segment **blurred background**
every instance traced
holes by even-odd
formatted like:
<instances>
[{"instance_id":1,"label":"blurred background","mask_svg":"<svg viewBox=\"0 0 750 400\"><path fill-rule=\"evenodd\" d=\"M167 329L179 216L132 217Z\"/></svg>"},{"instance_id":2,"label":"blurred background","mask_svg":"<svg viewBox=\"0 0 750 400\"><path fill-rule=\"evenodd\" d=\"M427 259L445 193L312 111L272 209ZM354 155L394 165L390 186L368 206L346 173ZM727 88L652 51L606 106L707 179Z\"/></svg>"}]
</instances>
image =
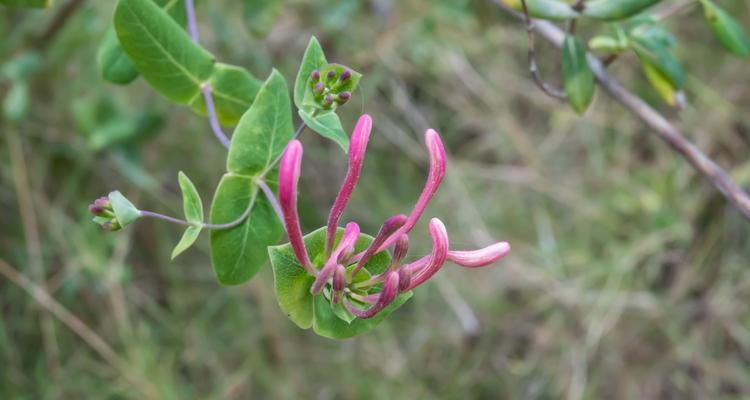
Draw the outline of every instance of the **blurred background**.
<instances>
[{"instance_id":1,"label":"blurred background","mask_svg":"<svg viewBox=\"0 0 750 400\"><path fill-rule=\"evenodd\" d=\"M270 266L245 285L222 288L213 277L205 234L184 256L168 260L181 228L145 219L118 233L104 233L90 219L86 206L96 197L118 188L141 208L181 215L177 171L188 173L207 205L223 172L226 152L212 135L207 120L156 95L142 79L124 88L103 81L96 70L96 50L110 24L115 1L58 0L50 10L32 11L0 7L0 96L9 96L15 85L9 76L23 74L32 107L21 122L0 121L0 399L178 398L183 399L429 399L566 398L570 399L743 398L750 396L750 224L683 160L601 91L584 117L539 91L528 75L524 27L488 0L265 1L200 1L197 8L202 43L222 61L242 65L263 80L275 65L291 84L310 35L319 37L330 61L349 65L365 74L359 91L340 112L347 131L363 111L374 116L374 129L361 183L345 216L373 234L385 217L411 209L428 173L421 133L430 126L442 133L450 159L446 180L425 215L444 219L454 248L474 248L505 239L514 246L510 256L492 267L467 271L451 264L376 330L353 340L332 341L297 328L276 305ZM677 51L688 71L686 108L678 112L662 105L630 55L616 61L609 71L679 124L696 144L744 184L750 184L750 64L721 50L695 7L666 21L681 43ZM308 131L302 135L305 151L300 208L305 232L322 226L345 170L346 158L335 144ZM537 51L545 79L559 86L559 52L539 37ZM430 251L425 217L413 234L412 258ZM64 307L86 340L40 306L39 300ZM750 1L721 1L746 28L750 26ZM40 286L36 299L11 281L12 270ZM581 32L595 32L596 26L580 25Z\"/></svg>"}]
</instances>

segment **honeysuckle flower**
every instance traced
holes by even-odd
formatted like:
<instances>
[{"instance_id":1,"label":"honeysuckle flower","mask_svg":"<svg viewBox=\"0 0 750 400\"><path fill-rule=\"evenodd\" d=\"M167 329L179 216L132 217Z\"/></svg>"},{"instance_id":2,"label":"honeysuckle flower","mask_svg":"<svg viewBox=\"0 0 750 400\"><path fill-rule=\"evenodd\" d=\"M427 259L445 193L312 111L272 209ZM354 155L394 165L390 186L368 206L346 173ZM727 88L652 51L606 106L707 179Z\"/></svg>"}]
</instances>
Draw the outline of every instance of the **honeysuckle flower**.
<instances>
[{"instance_id":1,"label":"honeysuckle flower","mask_svg":"<svg viewBox=\"0 0 750 400\"><path fill-rule=\"evenodd\" d=\"M320 295L326 287L330 287L331 301L334 305L342 302L345 308L356 317L365 319L373 317L390 305L398 295L412 290L432 278L448 260L462 267L474 268L490 265L508 254L511 246L506 242L498 242L481 249L469 251L449 251L449 240L446 228L441 219L433 218L429 221L428 229L432 242L431 253L410 263L403 263L409 248L409 234L418 221L440 185L446 173L447 161L442 142L436 130L428 129L425 133L425 144L429 154L430 168L426 184L409 215L396 215L385 220L378 232L365 250L354 255L354 246L360 235L359 225L353 222L347 223L342 237L334 249L334 244L340 219L359 180L373 121L368 115L362 115L355 126L350 141L348 171L330 211L326 227L325 260L320 269L313 266L304 244L297 209L297 188L303 151L301 143L296 139L289 143L282 156L279 172L279 198L286 230L295 256L302 267L315 278L310 290L313 295ZM394 246L390 263L383 272L363 281L353 282L354 278L376 254L385 251Z\"/></svg>"}]
</instances>

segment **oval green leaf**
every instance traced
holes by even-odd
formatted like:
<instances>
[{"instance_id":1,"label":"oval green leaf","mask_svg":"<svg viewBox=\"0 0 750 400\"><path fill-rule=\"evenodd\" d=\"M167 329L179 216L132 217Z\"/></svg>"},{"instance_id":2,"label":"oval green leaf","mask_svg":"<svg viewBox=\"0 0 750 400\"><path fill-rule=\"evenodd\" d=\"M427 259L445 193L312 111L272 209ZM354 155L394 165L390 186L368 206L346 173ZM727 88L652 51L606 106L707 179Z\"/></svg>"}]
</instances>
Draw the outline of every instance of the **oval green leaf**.
<instances>
[{"instance_id":1,"label":"oval green leaf","mask_svg":"<svg viewBox=\"0 0 750 400\"><path fill-rule=\"evenodd\" d=\"M200 85L211 77L214 60L212 55L193 41L177 22L151 0L120 0L115 12L114 23L118 38L123 48L137 69L155 90L171 100L181 104L191 104L200 93Z\"/></svg>"},{"instance_id":2,"label":"oval green leaf","mask_svg":"<svg viewBox=\"0 0 750 400\"><path fill-rule=\"evenodd\" d=\"M299 109L303 109L303 101L308 91L308 83L312 70L320 70L328 63L324 53L317 39L313 36L310 40L307 47L297 74L294 87L294 103ZM308 112L312 110L310 107L305 108Z\"/></svg>"},{"instance_id":3,"label":"oval green leaf","mask_svg":"<svg viewBox=\"0 0 750 400\"><path fill-rule=\"evenodd\" d=\"M665 75L658 69L647 62L642 62L642 67L648 80L651 85L662 99L664 101L670 106L674 107L679 104L679 91Z\"/></svg>"},{"instance_id":4,"label":"oval green leaf","mask_svg":"<svg viewBox=\"0 0 750 400\"><path fill-rule=\"evenodd\" d=\"M526 0L526 5L530 16L537 18L551 20L565 20L579 17L581 15L572 8L570 4L560 0ZM523 11L521 0L501 0L503 4L504 4L518 11Z\"/></svg>"},{"instance_id":5,"label":"oval green leaf","mask_svg":"<svg viewBox=\"0 0 750 400\"><path fill-rule=\"evenodd\" d=\"M238 175L251 176L260 176L269 168L281 153L294 134L291 116L291 107L287 85L283 77L277 70L273 70L269 77L262 86L253 104L242 117L232 137L227 162L227 170Z\"/></svg>"},{"instance_id":6,"label":"oval green leaf","mask_svg":"<svg viewBox=\"0 0 750 400\"><path fill-rule=\"evenodd\" d=\"M212 204L210 217L213 224L223 224L235 221L239 218L250 208L250 213L241 224L229 229L212 230L210 234L210 243L212 264L219 282L225 285L233 285L243 283L254 276L267 259L266 247L275 243L282 237L283 230L273 209L252 178L228 173L223 176L216 191Z\"/></svg>"},{"instance_id":7,"label":"oval green leaf","mask_svg":"<svg viewBox=\"0 0 750 400\"><path fill-rule=\"evenodd\" d=\"M113 26L107 32L98 49L97 54L97 62L99 71L102 78L112 83L124 85L133 81L139 74L132 62L122 49Z\"/></svg>"},{"instance_id":8,"label":"oval green leaf","mask_svg":"<svg viewBox=\"0 0 750 400\"><path fill-rule=\"evenodd\" d=\"M54 0L0 0L0 4L11 7L37 8L46 8L51 6Z\"/></svg>"},{"instance_id":9,"label":"oval green leaf","mask_svg":"<svg viewBox=\"0 0 750 400\"><path fill-rule=\"evenodd\" d=\"M178 181L181 189L183 200L183 210L187 221L195 223L202 224L204 216L202 202L198 192L194 185L187 176L181 170L178 174Z\"/></svg>"},{"instance_id":10,"label":"oval green leaf","mask_svg":"<svg viewBox=\"0 0 750 400\"><path fill-rule=\"evenodd\" d=\"M651 37L635 36L631 36L634 50L643 64L648 64L656 69L670 81L670 84L679 90L684 87L684 71L678 59L672 53L669 46L661 40L657 40Z\"/></svg>"},{"instance_id":11,"label":"oval green leaf","mask_svg":"<svg viewBox=\"0 0 750 400\"><path fill-rule=\"evenodd\" d=\"M197 239L201 231L201 227L197 226L188 226L184 232L180 240L173 250L171 255L171 259L173 259L190 247Z\"/></svg>"},{"instance_id":12,"label":"oval green leaf","mask_svg":"<svg viewBox=\"0 0 750 400\"><path fill-rule=\"evenodd\" d=\"M578 37L571 35L567 35L564 41L562 49L562 65L563 69L565 93L568 101L573 108L577 113L582 114L587 109L593 98L595 87L594 77L587 60L586 50Z\"/></svg>"},{"instance_id":13,"label":"oval green leaf","mask_svg":"<svg viewBox=\"0 0 750 400\"><path fill-rule=\"evenodd\" d=\"M750 56L750 41L746 33L736 20L731 17L728 13L713 2L709 0L702 0L705 18L714 33L726 49L736 56L742 57L746 57Z\"/></svg>"},{"instance_id":14,"label":"oval green leaf","mask_svg":"<svg viewBox=\"0 0 750 400\"><path fill-rule=\"evenodd\" d=\"M332 140L338 144L346 152L348 152L349 142L349 138L343 128L339 118L335 112L329 111L313 116L302 109L298 109L298 114L306 125L311 129L322 136Z\"/></svg>"},{"instance_id":15,"label":"oval green leaf","mask_svg":"<svg viewBox=\"0 0 750 400\"><path fill-rule=\"evenodd\" d=\"M637 14L661 1L659 0L593 0L584 2L584 8L582 12L583 16L594 19L609 21L613 21L625 19Z\"/></svg>"},{"instance_id":16,"label":"oval green leaf","mask_svg":"<svg viewBox=\"0 0 750 400\"><path fill-rule=\"evenodd\" d=\"M282 245L269 247L268 251L270 256L274 274L274 283L277 300L284 313L299 327L305 329L313 328L314 332L321 336L334 339L345 339L362 334L376 327L393 311L402 305L412 296L411 292L401 294L390 306L373 318L369 319L354 319L349 322L337 314L330 302L323 294L314 297L309 291L314 281L312 276L307 274L296 259L289 243ZM325 261L325 245L326 228L323 227L305 236L304 241L313 264L319 269ZM390 263L390 255L386 252L381 252L372 258L365 267L370 274L381 273ZM372 241L372 237L362 234L355 245L355 252L363 251ZM344 229L338 228L337 241L341 238Z\"/></svg>"}]
</instances>

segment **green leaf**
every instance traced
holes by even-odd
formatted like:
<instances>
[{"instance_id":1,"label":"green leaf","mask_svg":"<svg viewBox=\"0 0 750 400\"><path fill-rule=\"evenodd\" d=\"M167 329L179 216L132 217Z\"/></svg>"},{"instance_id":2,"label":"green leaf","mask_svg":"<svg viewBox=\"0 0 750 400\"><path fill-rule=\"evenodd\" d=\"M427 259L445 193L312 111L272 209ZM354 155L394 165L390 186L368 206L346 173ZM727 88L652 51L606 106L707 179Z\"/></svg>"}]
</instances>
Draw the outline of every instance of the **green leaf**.
<instances>
[{"instance_id":1,"label":"green leaf","mask_svg":"<svg viewBox=\"0 0 750 400\"><path fill-rule=\"evenodd\" d=\"M678 59L672 53L669 46L661 39L656 38L652 36L631 35L634 50L640 59L642 64L648 64L656 69L670 81L671 85L679 89L684 88L684 71Z\"/></svg>"},{"instance_id":2,"label":"green leaf","mask_svg":"<svg viewBox=\"0 0 750 400\"><path fill-rule=\"evenodd\" d=\"M348 152L349 142L349 138L343 128L339 118L336 113L332 111L328 111L314 116L306 112L302 109L298 109L298 113L304 123L314 131L322 136L332 140L341 146L344 152Z\"/></svg>"},{"instance_id":3,"label":"green leaf","mask_svg":"<svg viewBox=\"0 0 750 400\"><path fill-rule=\"evenodd\" d=\"M107 32L99 47L97 54L97 61L99 72L103 79L116 84L127 84L133 81L139 74L132 62L125 53L120 44L113 26Z\"/></svg>"},{"instance_id":4,"label":"green leaf","mask_svg":"<svg viewBox=\"0 0 750 400\"><path fill-rule=\"evenodd\" d=\"M590 18L607 21L612 21L625 19L637 14L661 1L659 0L593 0L584 2L583 16Z\"/></svg>"},{"instance_id":5,"label":"green leaf","mask_svg":"<svg viewBox=\"0 0 750 400\"><path fill-rule=\"evenodd\" d=\"M552 20L565 20L579 17L581 15L572 8L570 4L560 0L526 0L527 8L530 16L537 18ZM518 11L523 11L521 0L500 0L506 5Z\"/></svg>"},{"instance_id":6,"label":"green leaf","mask_svg":"<svg viewBox=\"0 0 750 400\"><path fill-rule=\"evenodd\" d=\"M293 137L294 133L292 125L291 108L287 85L282 75L275 68L261 88L253 104L242 117L232 137L227 162L227 170L239 175L252 176L258 176L267 170L282 152L286 145Z\"/></svg>"},{"instance_id":7,"label":"green leaf","mask_svg":"<svg viewBox=\"0 0 750 400\"><path fill-rule=\"evenodd\" d=\"M647 78L651 85L657 92L660 97L669 105L673 107L677 106L680 100L679 96L680 92L672 83L670 79L663 74L659 69L644 61L642 61L642 67Z\"/></svg>"},{"instance_id":8,"label":"green leaf","mask_svg":"<svg viewBox=\"0 0 750 400\"><path fill-rule=\"evenodd\" d=\"M199 224L202 224L204 219L202 202L199 194L194 185L186 175L181 170L178 175L178 181L181 189L183 200L183 210L187 221Z\"/></svg>"},{"instance_id":9,"label":"green leaf","mask_svg":"<svg viewBox=\"0 0 750 400\"><path fill-rule=\"evenodd\" d=\"M281 238L283 231L281 224L266 197L261 193L253 178L229 173L223 176L216 191L212 204L210 217L213 224L223 224L235 221L239 218L251 207L250 215L238 225L232 228L210 231L211 258L215 273L220 283L227 285L240 284L252 278L267 259L266 247L276 243Z\"/></svg>"},{"instance_id":10,"label":"green leaf","mask_svg":"<svg viewBox=\"0 0 750 400\"><path fill-rule=\"evenodd\" d=\"M302 60L296 79L294 87L294 103L299 109L303 109L303 101L308 91L308 84L311 72L314 70L320 70L328 63L321 47L318 41L315 37L311 37ZM308 107L306 111L312 111Z\"/></svg>"},{"instance_id":11,"label":"green leaf","mask_svg":"<svg viewBox=\"0 0 750 400\"><path fill-rule=\"evenodd\" d=\"M262 37L266 36L273 26L283 10L284 3L276 0L245 0L244 4L243 15L245 24L252 34Z\"/></svg>"},{"instance_id":12,"label":"green leaf","mask_svg":"<svg viewBox=\"0 0 750 400\"><path fill-rule=\"evenodd\" d=\"M0 4L3 5L13 7L38 8L46 8L51 6L54 0L0 0Z\"/></svg>"},{"instance_id":13,"label":"green leaf","mask_svg":"<svg viewBox=\"0 0 750 400\"><path fill-rule=\"evenodd\" d=\"M595 89L594 76L588 64L586 54L586 49L578 38L572 35L567 35L564 41L562 49L562 64L563 70L565 91L568 101L575 111L581 114L587 109L593 98Z\"/></svg>"},{"instance_id":14,"label":"green leaf","mask_svg":"<svg viewBox=\"0 0 750 400\"><path fill-rule=\"evenodd\" d=\"M21 122L29 112L30 98L29 89L27 83L22 81L17 81L12 85L5 98L2 105L3 110L3 114L10 122Z\"/></svg>"},{"instance_id":15,"label":"green leaf","mask_svg":"<svg viewBox=\"0 0 750 400\"><path fill-rule=\"evenodd\" d=\"M235 125L252 104L261 86L261 82L245 69L240 67L221 63L216 63L209 82L211 86L217 115L220 122L225 125ZM205 101L203 95L195 98L192 104L193 109L202 115L206 115Z\"/></svg>"},{"instance_id":16,"label":"green leaf","mask_svg":"<svg viewBox=\"0 0 750 400\"><path fill-rule=\"evenodd\" d=\"M120 225L124 227L130 224L141 216L140 211L124 196L118 191L109 192L108 198L112 206L116 218Z\"/></svg>"},{"instance_id":17,"label":"green leaf","mask_svg":"<svg viewBox=\"0 0 750 400\"><path fill-rule=\"evenodd\" d=\"M175 20L151 0L120 0L115 12L114 23L118 38L123 48L141 75L162 95L180 104L191 104L195 97L200 95L200 85L210 78L213 68L214 58L210 53L192 41L190 37Z\"/></svg>"},{"instance_id":18,"label":"green leaf","mask_svg":"<svg viewBox=\"0 0 750 400\"><path fill-rule=\"evenodd\" d=\"M305 271L296 259L289 243L268 248L274 274L274 283L277 300L282 310L295 324L304 329L312 328L318 335L335 339L345 339L364 333L374 328L392 312L411 297L411 292L401 294L390 306L373 318L369 319L356 319L349 322L338 315L325 295L313 296L310 291L314 278ZM318 269L325 261L325 244L326 228L324 227L305 236L303 240L313 263ZM365 266L369 274L381 273L390 263L390 255L385 251L374 256ZM372 237L362 234L356 242L355 253L362 251L371 243ZM341 238L344 229L338 228L337 241Z\"/></svg>"},{"instance_id":19,"label":"green leaf","mask_svg":"<svg viewBox=\"0 0 750 400\"><path fill-rule=\"evenodd\" d=\"M746 57L750 56L750 41L746 33L736 20L731 17L728 13L713 2L709 0L701 0L704 10L704 14L707 21L713 31L725 48L735 55L741 57Z\"/></svg>"},{"instance_id":20,"label":"green leaf","mask_svg":"<svg viewBox=\"0 0 750 400\"><path fill-rule=\"evenodd\" d=\"M195 242L199 235L201 231L201 227L197 226L188 226L184 232L180 240L173 250L171 255L171 259L173 259L190 247Z\"/></svg>"}]
</instances>

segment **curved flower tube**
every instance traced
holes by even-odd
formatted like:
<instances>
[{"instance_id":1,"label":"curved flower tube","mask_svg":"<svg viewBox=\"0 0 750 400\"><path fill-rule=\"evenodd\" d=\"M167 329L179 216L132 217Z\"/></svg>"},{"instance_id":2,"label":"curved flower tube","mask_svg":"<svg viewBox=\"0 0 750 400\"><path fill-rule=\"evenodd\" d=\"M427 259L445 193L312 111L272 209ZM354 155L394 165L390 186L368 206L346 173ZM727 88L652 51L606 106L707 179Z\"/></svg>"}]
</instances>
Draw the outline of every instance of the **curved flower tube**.
<instances>
[{"instance_id":1,"label":"curved flower tube","mask_svg":"<svg viewBox=\"0 0 750 400\"><path fill-rule=\"evenodd\" d=\"M303 152L303 148L301 144L298 140L292 140L287 146L282 156L279 168L279 185L278 189L280 206L283 214L285 227L292 247L297 258L305 270L314 276L317 275L317 270L313 267L303 242L297 207L297 188L301 170L301 163Z\"/></svg>"},{"instance_id":2,"label":"curved flower tube","mask_svg":"<svg viewBox=\"0 0 750 400\"><path fill-rule=\"evenodd\" d=\"M369 115L365 114L359 118L352 134L349 149L349 164L347 174L332 207L328 218L326 244L326 255L330 254L332 248L338 222L348 202L359 179L372 125L372 120Z\"/></svg>"},{"instance_id":3,"label":"curved flower tube","mask_svg":"<svg viewBox=\"0 0 750 400\"><path fill-rule=\"evenodd\" d=\"M354 246L360 234L360 229L358 224L354 222L349 222L345 228L344 233L340 242L334 251L329 257L324 266L317 276L316 279L311 288L311 293L315 295L319 294L323 288L323 287L332 276L338 264L339 255L347 249Z\"/></svg>"}]
</instances>

